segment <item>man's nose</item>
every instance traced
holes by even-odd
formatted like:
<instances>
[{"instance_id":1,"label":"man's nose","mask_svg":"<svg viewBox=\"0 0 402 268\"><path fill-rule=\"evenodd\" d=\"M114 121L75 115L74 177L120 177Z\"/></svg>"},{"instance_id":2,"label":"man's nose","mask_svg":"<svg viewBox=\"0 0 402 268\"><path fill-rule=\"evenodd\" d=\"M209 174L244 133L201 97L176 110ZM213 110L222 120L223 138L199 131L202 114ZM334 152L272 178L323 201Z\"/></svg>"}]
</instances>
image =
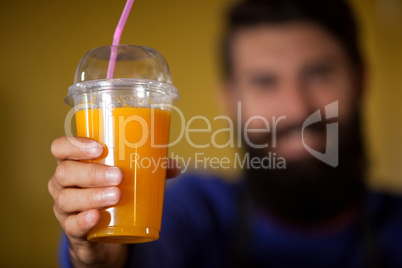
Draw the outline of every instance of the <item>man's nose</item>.
<instances>
[{"instance_id":1,"label":"man's nose","mask_svg":"<svg viewBox=\"0 0 402 268\"><path fill-rule=\"evenodd\" d=\"M283 93L284 113L289 121L298 122L303 122L314 110L312 106L311 99L308 95L306 90L301 82L295 81L287 83L284 87L282 91Z\"/></svg>"}]
</instances>

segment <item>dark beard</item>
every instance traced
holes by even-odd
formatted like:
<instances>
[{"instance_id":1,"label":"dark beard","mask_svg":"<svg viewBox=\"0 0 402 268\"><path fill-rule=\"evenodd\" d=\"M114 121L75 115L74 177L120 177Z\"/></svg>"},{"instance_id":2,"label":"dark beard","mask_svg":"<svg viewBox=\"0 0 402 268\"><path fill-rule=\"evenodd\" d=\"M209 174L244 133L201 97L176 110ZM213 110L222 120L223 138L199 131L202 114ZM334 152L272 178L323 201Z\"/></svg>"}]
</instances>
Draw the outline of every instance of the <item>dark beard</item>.
<instances>
[{"instance_id":1,"label":"dark beard","mask_svg":"<svg viewBox=\"0 0 402 268\"><path fill-rule=\"evenodd\" d=\"M334 168L313 157L301 161L287 162L286 169L247 169L245 173L249 192L253 201L280 219L291 223L302 224L316 223L330 219L340 214L350 208L359 206L365 191L364 173L365 169L365 155L361 132L361 120L359 112L355 112L351 120L343 125L339 121L339 165ZM246 151L250 154L250 158L255 157L262 157L267 155L267 150L261 151L247 146Z\"/></svg>"}]
</instances>

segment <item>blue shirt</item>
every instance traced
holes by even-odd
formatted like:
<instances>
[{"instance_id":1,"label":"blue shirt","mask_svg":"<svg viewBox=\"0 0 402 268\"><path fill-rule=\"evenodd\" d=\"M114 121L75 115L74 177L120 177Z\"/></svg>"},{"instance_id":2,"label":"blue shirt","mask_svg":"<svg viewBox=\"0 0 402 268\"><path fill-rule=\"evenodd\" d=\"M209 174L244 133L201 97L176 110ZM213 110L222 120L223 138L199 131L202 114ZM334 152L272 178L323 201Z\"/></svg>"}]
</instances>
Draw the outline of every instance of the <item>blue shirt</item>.
<instances>
[{"instance_id":1,"label":"blue shirt","mask_svg":"<svg viewBox=\"0 0 402 268\"><path fill-rule=\"evenodd\" d=\"M242 183L229 183L215 177L204 175L188 175L173 182L166 188L162 225L159 240L148 243L130 245L130 255L127 267L153 267L157 268L170 267L174 268L187 267L233 267L238 260L246 261L246 267L343 267L367 267L367 260L373 256L367 256L371 251L367 250L367 238L362 230L364 226L357 220L337 230L329 232L310 232L288 228L276 223L269 215L255 209L251 211L247 223L249 232L245 241L239 229L238 195L242 190ZM379 193L369 192L366 197L365 205L370 225L370 232L373 236L369 245L374 247L380 267L402 267L402 198ZM68 258L68 244L64 236L60 253L61 267L71 267Z\"/></svg>"}]
</instances>

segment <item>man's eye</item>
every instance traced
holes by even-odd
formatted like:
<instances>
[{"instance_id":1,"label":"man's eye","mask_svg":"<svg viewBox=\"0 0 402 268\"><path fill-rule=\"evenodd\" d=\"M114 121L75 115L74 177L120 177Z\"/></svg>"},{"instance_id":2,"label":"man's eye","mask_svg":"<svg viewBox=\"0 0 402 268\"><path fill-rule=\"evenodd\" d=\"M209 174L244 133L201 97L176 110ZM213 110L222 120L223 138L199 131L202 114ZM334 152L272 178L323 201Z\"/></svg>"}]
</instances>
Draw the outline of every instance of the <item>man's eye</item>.
<instances>
[{"instance_id":1,"label":"man's eye","mask_svg":"<svg viewBox=\"0 0 402 268\"><path fill-rule=\"evenodd\" d=\"M332 72L332 68L329 66L315 66L306 70L305 74L304 72L304 77L309 80L323 80L327 78L331 73Z\"/></svg>"},{"instance_id":2,"label":"man's eye","mask_svg":"<svg viewBox=\"0 0 402 268\"><path fill-rule=\"evenodd\" d=\"M275 85L276 81L276 80L274 77L266 75L259 75L261 76L256 76L251 78L251 84L256 87L263 89L267 89L271 88Z\"/></svg>"}]
</instances>

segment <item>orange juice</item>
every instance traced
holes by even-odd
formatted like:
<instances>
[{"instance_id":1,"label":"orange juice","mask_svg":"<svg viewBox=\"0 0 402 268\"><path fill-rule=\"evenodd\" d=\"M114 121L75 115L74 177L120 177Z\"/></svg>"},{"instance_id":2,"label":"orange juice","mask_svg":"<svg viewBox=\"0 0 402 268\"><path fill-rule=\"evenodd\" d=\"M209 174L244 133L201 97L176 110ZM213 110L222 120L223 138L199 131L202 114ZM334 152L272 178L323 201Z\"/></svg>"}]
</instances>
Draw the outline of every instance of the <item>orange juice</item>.
<instances>
[{"instance_id":1,"label":"orange juice","mask_svg":"<svg viewBox=\"0 0 402 268\"><path fill-rule=\"evenodd\" d=\"M116 243L137 243L146 242L158 239L161 226L162 211L167 161L167 147L169 136L170 112L165 110L149 108L119 107L109 111L105 109L83 109L76 112L77 136L91 138L105 145L105 153L98 159L90 162L99 163L119 167L124 173L124 181L119 187L122 192L121 201L115 206L101 209L101 221L88 233L88 239L95 242Z\"/></svg>"}]
</instances>

